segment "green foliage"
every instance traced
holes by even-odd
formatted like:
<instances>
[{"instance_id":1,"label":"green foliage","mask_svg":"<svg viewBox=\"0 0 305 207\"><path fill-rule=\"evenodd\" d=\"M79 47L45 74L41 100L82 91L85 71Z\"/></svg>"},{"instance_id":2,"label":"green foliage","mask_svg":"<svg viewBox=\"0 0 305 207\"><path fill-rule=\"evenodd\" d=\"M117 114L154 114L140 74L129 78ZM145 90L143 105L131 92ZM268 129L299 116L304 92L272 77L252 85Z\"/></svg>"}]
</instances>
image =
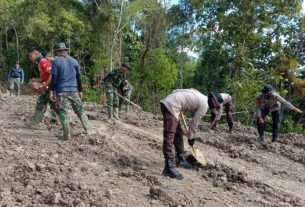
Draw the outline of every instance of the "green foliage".
<instances>
[{"instance_id":1,"label":"green foliage","mask_svg":"<svg viewBox=\"0 0 305 207\"><path fill-rule=\"evenodd\" d=\"M286 117L285 115L285 119L282 121L281 128L281 133L286 133L293 132L297 133L302 134L305 136L305 130L304 126L300 123L295 123L295 121L294 121L292 116L291 115L287 115Z\"/></svg>"},{"instance_id":2,"label":"green foliage","mask_svg":"<svg viewBox=\"0 0 305 207\"><path fill-rule=\"evenodd\" d=\"M63 41L71 48L71 53L79 60L83 76L85 100L100 102L100 90L93 87L105 72L125 61L130 63L133 69L128 78L134 87L132 98L147 110L157 112L160 99L167 95L172 89L179 88L182 84L184 88L195 88L206 94L211 91L227 92L233 94L236 111L254 111L256 98L265 83L271 83L280 94L298 106L305 107L303 100L305 93L305 77L301 67L305 64L304 55L305 16L301 12L301 0L265 0L253 1L247 0L221 1L205 0L180 0L178 5L167 8L169 1L135 0L118 0L114 1L104 0L54 0L50 1L40 0L0 0L0 78L5 81L9 67L19 58L27 79L38 75L38 70L27 59L27 50L29 46L37 45L43 50L51 50L56 42ZM284 115L282 132L296 131L303 133L303 124L298 122L298 117ZM237 120L247 124L252 117L238 115ZM196 52L200 58L191 58L186 51Z\"/></svg>"},{"instance_id":3,"label":"green foliage","mask_svg":"<svg viewBox=\"0 0 305 207\"><path fill-rule=\"evenodd\" d=\"M83 90L83 94L84 96L83 101L88 102L100 103L101 99L101 91L100 89L96 89L84 88Z\"/></svg>"},{"instance_id":4,"label":"green foliage","mask_svg":"<svg viewBox=\"0 0 305 207\"><path fill-rule=\"evenodd\" d=\"M169 61L162 49L155 49L148 52L147 56L146 61L144 66L145 68L144 74L139 74L139 76L145 77L145 81L142 87L143 94L142 95L143 98L141 103L146 109L150 109L154 112L156 112L159 105L159 101L163 96L167 95L174 85L177 79L177 70L176 65ZM142 73L139 70L134 73Z\"/></svg>"}]
</instances>

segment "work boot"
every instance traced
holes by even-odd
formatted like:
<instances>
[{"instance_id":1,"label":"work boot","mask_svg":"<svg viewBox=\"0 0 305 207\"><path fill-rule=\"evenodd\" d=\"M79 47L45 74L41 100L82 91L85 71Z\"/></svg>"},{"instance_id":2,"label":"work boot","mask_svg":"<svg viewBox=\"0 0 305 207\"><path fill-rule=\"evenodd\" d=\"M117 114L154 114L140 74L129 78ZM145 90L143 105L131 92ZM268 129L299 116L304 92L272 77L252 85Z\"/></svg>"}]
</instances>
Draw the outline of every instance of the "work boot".
<instances>
[{"instance_id":1,"label":"work boot","mask_svg":"<svg viewBox=\"0 0 305 207\"><path fill-rule=\"evenodd\" d=\"M130 108L129 104L126 104L125 107L125 112L128 113L130 109Z\"/></svg>"},{"instance_id":2,"label":"work boot","mask_svg":"<svg viewBox=\"0 0 305 207\"><path fill-rule=\"evenodd\" d=\"M176 165L177 163L177 167L182 167L186 169L195 169L186 159L183 153L182 153L178 155Z\"/></svg>"},{"instance_id":3,"label":"work boot","mask_svg":"<svg viewBox=\"0 0 305 207\"><path fill-rule=\"evenodd\" d=\"M273 136L271 141L273 142L271 143L275 143L278 138L277 136Z\"/></svg>"},{"instance_id":4,"label":"work boot","mask_svg":"<svg viewBox=\"0 0 305 207\"><path fill-rule=\"evenodd\" d=\"M92 135L96 133L96 131L92 129L92 128L87 116L83 113L80 117L79 117L83 126L85 130L88 135Z\"/></svg>"},{"instance_id":5,"label":"work boot","mask_svg":"<svg viewBox=\"0 0 305 207\"><path fill-rule=\"evenodd\" d=\"M113 119L113 108L112 107L108 107L108 119L111 120Z\"/></svg>"},{"instance_id":6,"label":"work boot","mask_svg":"<svg viewBox=\"0 0 305 207\"><path fill-rule=\"evenodd\" d=\"M216 123L211 129L215 131L218 131L218 127Z\"/></svg>"},{"instance_id":7,"label":"work boot","mask_svg":"<svg viewBox=\"0 0 305 207\"><path fill-rule=\"evenodd\" d=\"M29 122L26 122L25 125L29 127L33 127L40 123L44 115L44 112L37 110L36 109L35 113Z\"/></svg>"},{"instance_id":8,"label":"work boot","mask_svg":"<svg viewBox=\"0 0 305 207\"><path fill-rule=\"evenodd\" d=\"M259 142L264 142L264 137L263 136L259 136L258 138Z\"/></svg>"},{"instance_id":9,"label":"work boot","mask_svg":"<svg viewBox=\"0 0 305 207\"><path fill-rule=\"evenodd\" d=\"M233 130L233 124L229 124L229 133L232 134Z\"/></svg>"},{"instance_id":10,"label":"work boot","mask_svg":"<svg viewBox=\"0 0 305 207\"><path fill-rule=\"evenodd\" d=\"M113 118L117 120L119 120L119 109L120 108L116 107L114 108L113 109Z\"/></svg>"},{"instance_id":11,"label":"work boot","mask_svg":"<svg viewBox=\"0 0 305 207\"><path fill-rule=\"evenodd\" d=\"M171 178L177 178L175 179L181 180L183 179L183 175L181 174L174 168L173 159L169 158L165 158L165 165L164 169L162 173L162 175L167 176L169 176Z\"/></svg>"},{"instance_id":12,"label":"work boot","mask_svg":"<svg viewBox=\"0 0 305 207\"><path fill-rule=\"evenodd\" d=\"M65 120L60 119L60 121L62 125L62 132L63 132L61 136L58 137L59 139L64 140L69 140L71 138L70 129L70 125L69 120L65 119Z\"/></svg>"}]
</instances>

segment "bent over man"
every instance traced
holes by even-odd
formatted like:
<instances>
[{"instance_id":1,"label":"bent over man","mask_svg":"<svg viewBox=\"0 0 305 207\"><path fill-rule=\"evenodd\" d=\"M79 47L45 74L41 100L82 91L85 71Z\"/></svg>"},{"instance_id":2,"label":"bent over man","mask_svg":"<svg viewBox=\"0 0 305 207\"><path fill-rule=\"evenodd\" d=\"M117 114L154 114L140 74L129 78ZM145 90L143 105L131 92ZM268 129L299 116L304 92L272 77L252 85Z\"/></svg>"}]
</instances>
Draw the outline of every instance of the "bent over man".
<instances>
[{"instance_id":1,"label":"bent over man","mask_svg":"<svg viewBox=\"0 0 305 207\"><path fill-rule=\"evenodd\" d=\"M37 47L33 47L28 50L28 54L29 58L32 63L36 63L38 64L38 68L40 72L40 78L35 79L31 79L33 80L42 83L40 87L36 89L38 92L42 92L42 93L38 98L36 104L35 112L32 118L30 123L27 123L28 126L34 126L41 122L49 102L51 110L52 109L54 109L54 103L49 101L49 91L50 93L49 87L51 83L51 65L52 67L51 60L46 56L42 56Z\"/></svg>"},{"instance_id":2,"label":"bent over man","mask_svg":"<svg viewBox=\"0 0 305 207\"><path fill-rule=\"evenodd\" d=\"M272 116L272 142L274 142L278 139L280 131L281 118L281 114L280 111L282 105L283 105L297 113L302 113L302 111L294 106L279 95L274 91L271 85L267 84L266 84L263 89L261 93L256 99L256 107L257 127L260 141L264 141L264 121L267 115L271 112Z\"/></svg>"},{"instance_id":3,"label":"bent over man","mask_svg":"<svg viewBox=\"0 0 305 207\"><path fill-rule=\"evenodd\" d=\"M179 179L183 179L183 175L178 172L175 168L173 162L176 153L178 158L177 159L177 166L183 167L187 169L192 169L192 167L186 160L184 154L184 150L183 133L180 122L180 117L183 112L193 112L195 113L190 123L188 134L187 133L189 146L193 146L195 142L195 134L199 123L201 119L206 113L208 109L208 98L195 89L179 89L172 92L172 93L160 101L161 105L161 111L163 115L164 126L163 137L163 152L165 160L165 166L162 174L169 177Z\"/></svg>"},{"instance_id":4,"label":"bent over man","mask_svg":"<svg viewBox=\"0 0 305 207\"><path fill-rule=\"evenodd\" d=\"M233 104L232 97L228 94L224 93L212 92L208 95L208 101L209 107L212 111L211 116L210 128L215 128L217 123L221 118L222 113L224 106L225 108L227 121L229 128L229 133L231 133L233 129Z\"/></svg>"}]
</instances>

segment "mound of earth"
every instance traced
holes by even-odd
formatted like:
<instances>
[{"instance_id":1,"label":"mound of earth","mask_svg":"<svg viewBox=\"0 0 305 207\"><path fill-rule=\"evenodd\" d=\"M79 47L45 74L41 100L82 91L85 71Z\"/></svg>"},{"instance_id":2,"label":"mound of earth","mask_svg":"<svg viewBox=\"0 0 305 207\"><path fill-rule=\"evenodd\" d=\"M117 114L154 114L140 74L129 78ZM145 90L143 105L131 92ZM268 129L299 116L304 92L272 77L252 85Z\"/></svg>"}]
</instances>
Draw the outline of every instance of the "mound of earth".
<instances>
[{"instance_id":1,"label":"mound of earth","mask_svg":"<svg viewBox=\"0 0 305 207\"><path fill-rule=\"evenodd\" d=\"M21 96L20 98L10 97L0 103L1 116L0 123L0 200L1 206L65 206L69 207L104 206L126 207L133 206L178 206L193 207L204 206L211 207L234 206L284 206L305 206L305 137L295 134L282 135L278 143L272 144L268 141L262 144L258 142L255 128L247 127L236 124L234 134L227 134L227 125L220 126L218 131L209 130L206 123L201 124L197 136L196 148L203 150L209 164L192 171L179 169L186 179L181 180L170 179L161 175L164 164L162 152L162 117L139 111L134 111L121 115L121 120L113 124L107 122L107 115L104 106L87 103L85 108L94 128L99 132L94 136L86 136L76 116L71 112L72 139L68 141L61 141L56 138L61 126L48 110L42 123L33 129L24 126L24 120L28 119L33 113L36 99L34 96ZM191 151L186 143L186 150Z\"/></svg>"}]
</instances>

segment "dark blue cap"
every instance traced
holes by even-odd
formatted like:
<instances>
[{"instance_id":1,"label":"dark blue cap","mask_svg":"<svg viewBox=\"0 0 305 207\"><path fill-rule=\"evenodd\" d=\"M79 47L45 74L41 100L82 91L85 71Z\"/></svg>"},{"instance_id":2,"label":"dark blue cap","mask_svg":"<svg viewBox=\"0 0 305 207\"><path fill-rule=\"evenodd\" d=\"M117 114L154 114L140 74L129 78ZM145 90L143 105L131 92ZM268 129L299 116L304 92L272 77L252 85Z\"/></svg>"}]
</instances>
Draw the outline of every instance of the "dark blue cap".
<instances>
[{"instance_id":1,"label":"dark blue cap","mask_svg":"<svg viewBox=\"0 0 305 207\"><path fill-rule=\"evenodd\" d=\"M271 85L267 84L265 84L263 89L262 92L263 95L267 94L269 92L273 92L273 89Z\"/></svg>"}]
</instances>

